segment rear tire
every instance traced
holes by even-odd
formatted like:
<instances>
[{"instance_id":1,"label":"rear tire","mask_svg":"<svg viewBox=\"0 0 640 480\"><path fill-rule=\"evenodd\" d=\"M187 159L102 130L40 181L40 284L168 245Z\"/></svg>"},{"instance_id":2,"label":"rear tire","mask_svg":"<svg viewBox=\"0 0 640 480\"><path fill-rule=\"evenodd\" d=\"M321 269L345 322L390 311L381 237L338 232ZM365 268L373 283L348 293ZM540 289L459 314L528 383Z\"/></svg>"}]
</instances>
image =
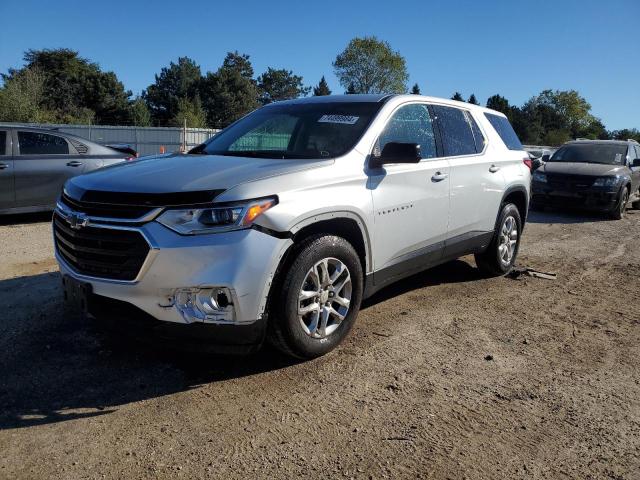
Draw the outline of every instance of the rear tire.
<instances>
[{"instance_id":1,"label":"rear tire","mask_svg":"<svg viewBox=\"0 0 640 480\"><path fill-rule=\"evenodd\" d=\"M363 275L361 262L353 246L343 238L331 235L315 235L304 240L298 245L294 247L289 264L283 269L281 282L274 284L278 290L272 296L269 321L268 342L287 355L302 359L310 359L324 355L340 344L348 334L354 324L359 311L363 290Z\"/></svg>"},{"instance_id":2,"label":"rear tire","mask_svg":"<svg viewBox=\"0 0 640 480\"><path fill-rule=\"evenodd\" d=\"M612 219L619 220L624 218L625 213L629 196L629 188L625 187L621 190L619 198L615 208L611 211L610 215Z\"/></svg>"},{"instance_id":3,"label":"rear tire","mask_svg":"<svg viewBox=\"0 0 640 480\"><path fill-rule=\"evenodd\" d=\"M511 271L515 263L520 243L522 228L522 220L518 209L513 203L503 204L495 229L493 238L488 248L483 252L475 255L476 264L483 274L490 276L498 276L507 274Z\"/></svg>"}]
</instances>

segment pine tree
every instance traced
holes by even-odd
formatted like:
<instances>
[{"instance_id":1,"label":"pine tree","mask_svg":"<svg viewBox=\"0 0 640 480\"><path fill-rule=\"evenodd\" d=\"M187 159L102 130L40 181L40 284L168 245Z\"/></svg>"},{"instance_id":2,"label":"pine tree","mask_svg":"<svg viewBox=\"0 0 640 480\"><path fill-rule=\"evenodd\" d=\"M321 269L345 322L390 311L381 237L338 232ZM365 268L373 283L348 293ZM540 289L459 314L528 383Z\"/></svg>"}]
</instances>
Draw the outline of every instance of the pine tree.
<instances>
[{"instance_id":1,"label":"pine tree","mask_svg":"<svg viewBox=\"0 0 640 480\"><path fill-rule=\"evenodd\" d=\"M316 96L322 96L331 95L331 91L329 88L324 76L322 76L321 80L317 86L313 88L313 95Z\"/></svg>"},{"instance_id":2,"label":"pine tree","mask_svg":"<svg viewBox=\"0 0 640 480\"><path fill-rule=\"evenodd\" d=\"M348 87L345 93L346 94L354 94L356 93L356 89L354 84L355 83L351 82Z\"/></svg>"},{"instance_id":3,"label":"pine tree","mask_svg":"<svg viewBox=\"0 0 640 480\"><path fill-rule=\"evenodd\" d=\"M416 82L412 88L411 93L411 94L420 95L421 93L419 85Z\"/></svg>"},{"instance_id":4,"label":"pine tree","mask_svg":"<svg viewBox=\"0 0 640 480\"><path fill-rule=\"evenodd\" d=\"M479 105L479 103L476 98L475 94L472 93L468 100L468 103L476 105Z\"/></svg>"},{"instance_id":5,"label":"pine tree","mask_svg":"<svg viewBox=\"0 0 640 480\"><path fill-rule=\"evenodd\" d=\"M464 99L461 93L457 92L455 92L453 96L450 98L453 100L460 101L464 101Z\"/></svg>"}]
</instances>

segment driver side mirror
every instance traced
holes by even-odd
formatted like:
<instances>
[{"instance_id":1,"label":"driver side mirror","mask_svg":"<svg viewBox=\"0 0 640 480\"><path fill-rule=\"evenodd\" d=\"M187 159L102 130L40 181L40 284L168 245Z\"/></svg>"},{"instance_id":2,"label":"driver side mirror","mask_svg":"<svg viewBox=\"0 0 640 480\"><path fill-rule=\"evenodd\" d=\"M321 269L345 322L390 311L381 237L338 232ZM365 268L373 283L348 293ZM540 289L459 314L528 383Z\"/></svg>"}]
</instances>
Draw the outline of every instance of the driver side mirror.
<instances>
[{"instance_id":1,"label":"driver side mirror","mask_svg":"<svg viewBox=\"0 0 640 480\"><path fill-rule=\"evenodd\" d=\"M381 156L371 156L370 162L369 164L371 168L377 168L381 167L385 164L400 163L418 163L422 159L420 145L415 143L388 142L384 147L380 155Z\"/></svg>"},{"instance_id":2,"label":"driver side mirror","mask_svg":"<svg viewBox=\"0 0 640 480\"><path fill-rule=\"evenodd\" d=\"M640 158L636 158L632 161L631 166L635 168L636 167L640 167Z\"/></svg>"},{"instance_id":3,"label":"driver side mirror","mask_svg":"<svg viewBox=\"0 0 640 480\"><path fill-rule=\"evenodd\" d=\"M541 158L542 162L548 162L550 158L550 154L543 154Z\"/></svg>"}]
</instances>

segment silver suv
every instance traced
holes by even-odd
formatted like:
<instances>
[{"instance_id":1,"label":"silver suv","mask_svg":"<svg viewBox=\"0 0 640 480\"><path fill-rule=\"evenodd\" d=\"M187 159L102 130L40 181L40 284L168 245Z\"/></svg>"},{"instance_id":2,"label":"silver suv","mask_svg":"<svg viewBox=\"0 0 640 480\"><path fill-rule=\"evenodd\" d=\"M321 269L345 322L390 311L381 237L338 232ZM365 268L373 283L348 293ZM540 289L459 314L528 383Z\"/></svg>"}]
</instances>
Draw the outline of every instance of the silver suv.
<instances>
[{"instance_id":1,"label":"silver suv","mask_svg":"<svg viewBox=\"0 0 640 480\"><path fill-rule=\"evenodd\" d=\"M266 105L228 127L189 154L139 160L99 170L67 181L53 219L56 254L63 276L67 301L92 316L146 336L157 333L153 338L181 336L212 346L215 351L252 351L267 340L283 351L303 359L326 354L343 340L355 322L362 300L392 282L464 255L474 254L478 267L490 275L506 274L514 264L528 208L530 178L529 159L504 114L469 104L415 95L348 95L306 98Z\"/></svg>"}]
</instances>

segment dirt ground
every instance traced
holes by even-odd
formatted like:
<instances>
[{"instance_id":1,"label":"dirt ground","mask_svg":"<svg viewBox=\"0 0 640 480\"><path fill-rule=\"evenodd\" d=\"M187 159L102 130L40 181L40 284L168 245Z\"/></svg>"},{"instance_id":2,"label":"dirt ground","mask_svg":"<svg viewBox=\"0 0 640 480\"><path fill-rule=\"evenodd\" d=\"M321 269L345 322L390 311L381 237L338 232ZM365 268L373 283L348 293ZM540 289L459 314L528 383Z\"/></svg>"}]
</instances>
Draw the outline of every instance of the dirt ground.
<instances>
[{"instance_id":1,"label":"dirt ground","mask_svg":"<svg viewBox=\"0 0 640 480\"><path fill-rule=\"evenodd\" d=\"M52 255L47 216L21 216L0 220L0 478L337 478L521 478L640 479L640 314L637 301L640 287L640 212L631 211L622 222L571 214L532 213L523 240L518 264L559 273L556 281L531 278L480 278L471 257L459 260L408 279L381 292L366 304L349 339L335 352L312 362L294 363L268 349L252 357L228 358L166 352L109 338L79 320L67 319L61 312L60 278Z\"/></svg>"}]
</instances>

